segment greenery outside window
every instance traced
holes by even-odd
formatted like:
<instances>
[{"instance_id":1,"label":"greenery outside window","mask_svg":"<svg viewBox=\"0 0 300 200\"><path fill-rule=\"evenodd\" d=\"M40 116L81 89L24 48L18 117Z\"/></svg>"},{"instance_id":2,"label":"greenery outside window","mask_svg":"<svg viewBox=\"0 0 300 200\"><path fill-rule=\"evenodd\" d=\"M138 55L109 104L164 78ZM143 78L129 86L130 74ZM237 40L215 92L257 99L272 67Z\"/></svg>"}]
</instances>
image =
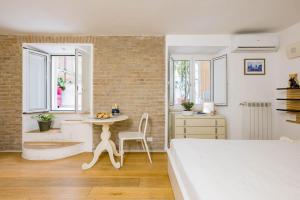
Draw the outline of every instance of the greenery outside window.
<instances>
[{"instance_id":1,"label":"greenery outside window","mask_svg":"<svg viewBox=\"0 0 300 200\"><path fill-rule=\"evenodd\" d=\"M206 101L211 101L211 64L210 60L179 59L175 60L171 59L170 62L169 86L170 86L169 90L170 92L169 96L170 100L170 105L175 107L180 105L183 100L188 100L193 102L197 105L201 104Z\"/></svg>"}]
</instances>

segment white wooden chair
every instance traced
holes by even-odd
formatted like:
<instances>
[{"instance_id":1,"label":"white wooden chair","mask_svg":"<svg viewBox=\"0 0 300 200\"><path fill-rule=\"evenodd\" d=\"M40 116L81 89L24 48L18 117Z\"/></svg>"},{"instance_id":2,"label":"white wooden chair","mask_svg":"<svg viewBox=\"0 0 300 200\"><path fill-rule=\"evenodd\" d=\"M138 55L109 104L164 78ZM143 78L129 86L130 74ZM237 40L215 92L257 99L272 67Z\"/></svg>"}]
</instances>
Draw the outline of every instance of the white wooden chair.
<instances>
[{"instance_id":1,"label":"white wooden chair","mask_svg":"<svg viewBox=\"0 0 300 200\"><path fill-rule=\"evenodd\" d=\"M147 152L150 163L152 164L152 161L148 147L146 139L146 134L148 122L148 113L143 113L143 114L140 120L138 132L120 132L119 135L119 152L121 155L121 166L123 166L124 152L124 141L129 140L136 140L141 141L143 149L143 150ZM144 127L142 127L143 125L144 122Z\"/></svg>"}]
</instances>

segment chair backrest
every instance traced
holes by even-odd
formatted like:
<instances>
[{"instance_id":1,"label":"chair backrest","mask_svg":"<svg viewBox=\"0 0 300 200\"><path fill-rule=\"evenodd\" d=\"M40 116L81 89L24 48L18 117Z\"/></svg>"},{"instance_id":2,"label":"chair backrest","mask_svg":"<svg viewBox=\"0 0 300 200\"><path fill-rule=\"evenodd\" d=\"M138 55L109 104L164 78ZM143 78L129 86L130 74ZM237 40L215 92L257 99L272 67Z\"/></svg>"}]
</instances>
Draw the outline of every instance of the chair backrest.
<instances>
[{"instance_id":1,"label":"chair backrest","mask_svg":"<svg viewBox=\"0 0 300 200\"><path fill-rule=\"evenodd\" d=\"M142 132L145 138L146 135L147 128L148 122L148 113L143 113L139 123L139 130L138 130L141 134ZM144 122L144 127L142 127L143 125Z\"/></svg>"}]
</instances>

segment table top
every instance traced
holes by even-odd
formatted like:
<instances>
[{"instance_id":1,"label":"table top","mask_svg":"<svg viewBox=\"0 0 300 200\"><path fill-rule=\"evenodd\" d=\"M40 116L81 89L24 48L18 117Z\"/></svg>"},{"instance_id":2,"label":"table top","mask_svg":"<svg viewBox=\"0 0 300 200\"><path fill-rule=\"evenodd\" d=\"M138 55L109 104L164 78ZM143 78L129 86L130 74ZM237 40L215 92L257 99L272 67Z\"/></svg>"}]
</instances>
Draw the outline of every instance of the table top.
<instances>
[{"instance_id":1,"label":"table top","mask_svg":"<svg viewBox=\"0 0 300 200\"><path fill-rule=\"evenodd\" d=\"M127 120L128 118L128 116L124 115L118 115L120 116L115 116L111 118L105 119L89 118L85 120L85 122L90 123L92 123L98 125L107 124L111 124L115 122Z\"/></svg>"}]
</instances>

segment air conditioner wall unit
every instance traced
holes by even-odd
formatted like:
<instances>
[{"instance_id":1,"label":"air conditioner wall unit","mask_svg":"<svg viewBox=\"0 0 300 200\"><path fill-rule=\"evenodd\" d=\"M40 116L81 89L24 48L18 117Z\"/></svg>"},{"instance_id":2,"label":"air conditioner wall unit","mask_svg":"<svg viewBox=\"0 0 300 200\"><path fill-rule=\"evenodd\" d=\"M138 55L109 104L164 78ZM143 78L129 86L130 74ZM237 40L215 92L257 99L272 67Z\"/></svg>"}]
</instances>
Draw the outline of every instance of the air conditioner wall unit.
<instances>
[{"instance_id":1,"label":"air conditioner wall unit","mask_svg":"<svg viewBox=\"0 0 300 200\"><path fill-rule=\"evenodd\" d=\"M279 48L279 36L275 34L243 34L241 35L236 35L232 36L231 46L232 52L276 52Z\"/></svg>"}]
</instances>

